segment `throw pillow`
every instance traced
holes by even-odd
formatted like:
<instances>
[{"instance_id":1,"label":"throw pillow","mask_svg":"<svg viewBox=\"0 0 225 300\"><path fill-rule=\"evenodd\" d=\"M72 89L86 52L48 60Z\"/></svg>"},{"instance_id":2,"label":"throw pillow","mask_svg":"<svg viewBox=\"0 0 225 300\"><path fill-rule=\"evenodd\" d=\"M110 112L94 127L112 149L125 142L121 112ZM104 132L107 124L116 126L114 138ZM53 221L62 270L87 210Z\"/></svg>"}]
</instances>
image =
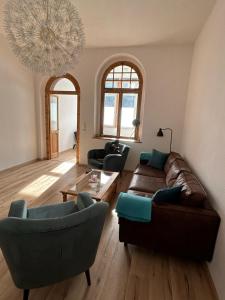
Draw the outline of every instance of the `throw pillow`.
<instances>
[{"instance_id":1,"label":"throw pillow","mask_svg":"<svg viewBox=\"0 0 225 300\"><path fill-rule=\"evenodd\" d=\"M90 194L86 192L82 192L78 194L77 201L77 206L79 211L90 206L90 205L94 204L94 202Z\"/></svg>"},{"instance_id":2,"label":"throw pillow","mask_svg":"<svg viewBox=\"0 0 225 300\"><path fill-rule=\"evenodd\" d=\"M169 155L169 153L165 153L158 151L154 149L153 149L151 157L149 160L148 164L147 165L157 169L163 170L164 168L164 166Z\"/></svg>"},{"instance_id":3,"label":"throw pillow","mask_svg":"<svg viewBox=\"0 0 225 300\"><path fill-rule=\"evenodd\" d=\"M152 154L152 152L141 152L140 155L140 164L147 164L151 158Z\"/></svg>"},{"instance_id":4,"label":"throw pillow","mask_svg":"<svg viewBox=\"0 0 225 300\"><path fill-rule=\"evenodd\" d=\"M178 203L180 199L181 192L182 186L175 186L177 187L167 188L161 189L156 192L153 196L152 199L155 203L160 204L165 202L170 203Z\"/></svg>"},{"instance_id":5,"label":"throw pillow","mask_svg":"<svg viewBox=\"0 0 225 300\"><path fill-rule=\"evenodd\" d=\"M115 142L111 143L111 145L109 149L109 154L120 154L120 151L119 142L117 139Z\"/></svg>"}]
</instances>

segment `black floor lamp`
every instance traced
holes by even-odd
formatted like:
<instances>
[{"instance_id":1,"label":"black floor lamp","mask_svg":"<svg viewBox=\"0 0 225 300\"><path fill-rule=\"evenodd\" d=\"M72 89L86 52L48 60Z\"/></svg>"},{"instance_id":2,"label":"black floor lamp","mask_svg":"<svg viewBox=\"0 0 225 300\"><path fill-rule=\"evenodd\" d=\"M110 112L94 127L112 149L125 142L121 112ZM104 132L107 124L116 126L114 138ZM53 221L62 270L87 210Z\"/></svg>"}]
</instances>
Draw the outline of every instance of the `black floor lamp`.
<instances>
[{"instance_id":1,"label":"black floor lamp","mask_svg":"<svg viewBox=\"0 0 225 300\"><path fill-rule=\"evenodd\" d=\"M170 131L170 153L172 149L172 142L173 134L173 130L170 128L159 128L159 130L157 134L158 137L163 137L164 136L163 131L168 131L166 130Z\"/></svg>"}]
</instances>

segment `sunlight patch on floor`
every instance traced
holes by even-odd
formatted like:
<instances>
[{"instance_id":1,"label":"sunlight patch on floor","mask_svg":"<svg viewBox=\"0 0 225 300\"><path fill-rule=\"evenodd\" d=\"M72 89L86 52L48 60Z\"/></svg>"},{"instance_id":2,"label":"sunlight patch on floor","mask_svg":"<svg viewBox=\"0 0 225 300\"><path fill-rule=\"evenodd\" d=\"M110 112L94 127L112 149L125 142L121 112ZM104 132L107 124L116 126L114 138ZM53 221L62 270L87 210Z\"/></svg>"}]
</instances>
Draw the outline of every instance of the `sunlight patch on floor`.
<instances>
[{"instance_id":1,"label":"sunlight patch on floor","mask_svg":"<svg viewBox=\"0 0 225 300\"><path fill-rule=\"evenodd\" d=\"M76 163L71 161L67 161L62 163L61 164L49 172L61 175L64 175L65 174L74 167Z\"/></svg>"},{"instance_id":2,"label":"sunlight patch on floor","mask_svg":"<svg viewBox=\"0 0 225 300\"><path fill-rule=\"evenodd\" d=\"M28 197L37 198L39 197L50 188L64 175L68 172L76 165L76 161L69 160L61 163L56 167L48 172L50 174L46 174L39 177L32 182L21 190L18 194L21 197Z\"/></svg>"},{"instance_id":3,"label":"sunlight patch on floor","mask_svg":"<svg viewBox=\"0 0 225 300\"><path fill-rule=\"evenodd\" d=\"M60 179L60 177L51 175L43 175L41 176L32 182L20 191L19 194L21 196L27 196L38 197L44 193L47 190Z\"/></svg>"}]
</instances>

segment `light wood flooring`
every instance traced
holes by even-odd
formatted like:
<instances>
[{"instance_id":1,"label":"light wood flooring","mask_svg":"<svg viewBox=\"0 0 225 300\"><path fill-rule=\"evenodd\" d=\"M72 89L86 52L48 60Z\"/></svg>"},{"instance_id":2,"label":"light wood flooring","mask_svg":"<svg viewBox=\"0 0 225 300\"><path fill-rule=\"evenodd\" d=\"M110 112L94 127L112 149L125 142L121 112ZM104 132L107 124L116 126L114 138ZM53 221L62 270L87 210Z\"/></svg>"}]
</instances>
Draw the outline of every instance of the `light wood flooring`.
<instances>
[{"instance_id":1,"label":"light wood flooring","mask_svg":"<svg viewBox=\"0 0 225 300\"><path fill-rule=\"evenodd\" d=\"M114 209L114 203L112 203L107 216L95 263L91 269L92 286L87 288L85 275L82 274L64 282L43 288L32 290L30 296L30 300L135 300L213 300L217 298L205 264L188 261L155 253L133 246L124 247L118 240L118 221ZM48 203L58 203L62 201L60 190L73 183L75 177L84 172L85 167L76 165L71 151L60 156L60 158L49 161L39 161L12 171L0 172L0 218L6 217L12 200L23 199L27 200L29 206L36 206ZM0 253L0 300L16 300L22 299L22 291L16 288L11 278L4 257ZM124 173L118 186L118 191L125 191L131 177L131 173Z\"/></svg>"}]
</instances>

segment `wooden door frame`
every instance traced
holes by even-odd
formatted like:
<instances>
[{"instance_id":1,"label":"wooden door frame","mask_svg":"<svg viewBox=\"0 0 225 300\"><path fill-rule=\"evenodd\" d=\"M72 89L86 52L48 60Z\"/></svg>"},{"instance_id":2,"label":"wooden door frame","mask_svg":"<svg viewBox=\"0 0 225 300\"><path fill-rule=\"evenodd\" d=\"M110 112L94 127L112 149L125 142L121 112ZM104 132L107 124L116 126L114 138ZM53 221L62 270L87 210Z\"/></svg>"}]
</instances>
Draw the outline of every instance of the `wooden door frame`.
<instances>
[{"instance_id":1,"label":"wooden door frame","mask_svg":"<svg viewBox=\"0 0 225 300\"><path fill-rule=\"evenodd\" d=\"M47 82L45 89L45 114L46 136L46 156L49 161L51 158L51 151L50 132L50 96L53 95L76 95L77 97L77 142L76 155L77 163L79 163L80 153L80 87L78 81L70 74L66 74L58 77L56 76L51 77ZM73 84L75 88L75 91L57 91L53 89L53 84L57 82L59 80L64 78L70 80Z\"/></svg>"}]
</instances>

